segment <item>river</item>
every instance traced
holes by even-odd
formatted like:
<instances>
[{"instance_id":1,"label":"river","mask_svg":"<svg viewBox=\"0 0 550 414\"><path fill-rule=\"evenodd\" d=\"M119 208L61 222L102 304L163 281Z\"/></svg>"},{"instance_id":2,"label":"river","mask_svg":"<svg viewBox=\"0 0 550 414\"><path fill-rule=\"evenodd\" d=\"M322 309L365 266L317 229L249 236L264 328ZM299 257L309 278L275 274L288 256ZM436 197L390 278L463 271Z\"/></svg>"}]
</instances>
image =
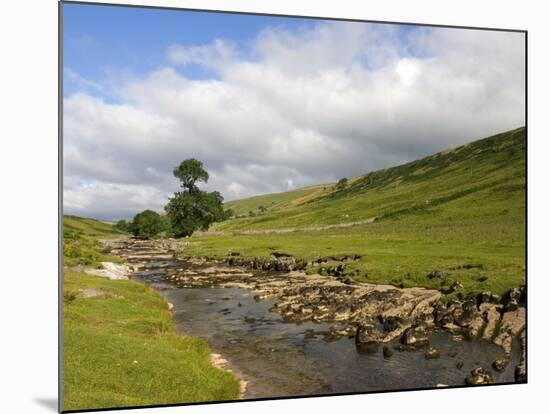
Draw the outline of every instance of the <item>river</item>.
<instances>
[{"instance_id":1,"label":"river","mask_svg":"<svg viewBox=\"0 0 550 414\"><path fill-rule=\"evenodd\" d=\"M166 271L183 265L175 260L148 261L144 270L134 272L132 278L143 281L158 290L173 306L173 316L179 333L204 338L214 351L227 359L232 370L247 383L244 399L290 396L351 393L464 385L464 380L472 369L480 366L492 371L496 383L514 383L514 369L519 359L519 347L515 344L512 358L503 373L491 369L491 362L504 356L503 350L494 344L478 339L454 341L451 334L437 330L429 337L430 345L439 349L441 357L434 359L426 359L424 349L399 351L398 341L387 344L393 355L385 359L381 346L357 347L354 338L344 337L336 339L326 335L330 328L330 323L307 321L297 323L284 321L280 314L269 311L275 302L268 299L258 300L251 289L211 287L179 287L165 280Z\"/></svg>"}]
</instances>

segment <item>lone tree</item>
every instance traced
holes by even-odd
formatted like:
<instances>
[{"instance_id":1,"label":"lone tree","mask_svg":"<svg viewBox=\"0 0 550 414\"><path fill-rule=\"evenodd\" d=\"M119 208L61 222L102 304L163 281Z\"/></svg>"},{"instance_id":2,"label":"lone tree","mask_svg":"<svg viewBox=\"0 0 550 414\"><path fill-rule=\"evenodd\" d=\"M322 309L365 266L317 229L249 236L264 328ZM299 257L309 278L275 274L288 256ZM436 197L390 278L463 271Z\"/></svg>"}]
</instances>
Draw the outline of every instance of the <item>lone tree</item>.
<instances>
[{"instance_id":1,"label":"lone tree","mask_svg":"<svg viewBox=\"0 0 550 414\"><path fill-rule=\"evenodd\" d=\"M201 191L196 184L199 182L208 182L209 174L204 170L202 162L195 159L189 159L182 162L179 166L174 169L173 175L181 181L182 191L176 192L165 207L166 213L170 221L172 231L176 237L182 237L189 236L198 229L207 230L211 223L224 220L227 217L223 209L223 198L218 191L210 192Z\"/></svg>"},{"instance_id":2,"label":"lone tree","mask_svg":"<svg viewBox=\"0 0 550 414\"><path fill-rule=\"evenodd\" d=\"M346 178L342 178L337 182L336 187L335 185L336 190L342 190L346 188L348 183L348 179Z\"/></svg>"},{"instance_id":3,"label":"lone tree","mask_svg":"<svg viewBox=\"0 0 550 414\"><path fill-rule=\"evenodd\" d=\"M151 210L145 210L136 215L133 220L130 226L131 230L135 237L143 239L148 239L157 235L162 231L162 221L161 216L157 213Z\"/></svg>"},{"instance_id":4,"label":"lone tree","mask_svg":"<svg viewBox=\"0 0 550 414\"><path fill-rule=\"evenodd\" d=\"M181 181L181 187L189 192L193 192L198 191L198 187L194 184L201 181L206 183L209 178L208 171L204 170L202 162L195 159L188 159L180 163L180 165L173 170L173 175Z\"/></svg>"}]
</instances>

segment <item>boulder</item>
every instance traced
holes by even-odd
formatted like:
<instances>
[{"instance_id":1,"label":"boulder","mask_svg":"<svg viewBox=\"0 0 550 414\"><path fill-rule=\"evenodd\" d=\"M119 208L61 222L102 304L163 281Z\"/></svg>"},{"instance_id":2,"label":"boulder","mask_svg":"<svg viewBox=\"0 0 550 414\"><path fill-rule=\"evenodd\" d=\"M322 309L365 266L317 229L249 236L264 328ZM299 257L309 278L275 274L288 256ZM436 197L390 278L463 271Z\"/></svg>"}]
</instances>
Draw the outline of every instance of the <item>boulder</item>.
<instances>
[{"instance_id":1,"label":"boulder","mask_svg":"<svg viewBox=\"0 0 550 414\"><path fill-rule=\"evenodd\" d=\"M402 322L403 322L402 318L395 316L390 316L383 319L383 327L385 332L390 332L394 331L399 328Z\"/></svg>"},{"instance_id":2,"label":"boulder","mask_svg":"<svg viewBox=\"0 0 550 414\"><path fill-rule=\"evenodd\" d=\"M508 360L499 358L494 361L493 360L492 367L498 372L503 372L505 369L507 365L507 361Z\"/></svg>"},{"instance_id":3,"label":"boulder","mask_svg":"<svg viewBox=\"0 0 550 414\"><path fill-rule=\"evenodd\" d=\"M462 327L467 327L476 317L478 313L477 306L477 302L472 299L468 299L462 303L461 307L454 312L455 323Z\"/></svg>"},{"instance_id":4,"label":"boulder","mask_svg":"<svg viewBox=\"0 0 550 414\"><path fill-rule=\"evenodd\" d=\"M490 291L485 291L478 294L477 297L478 304L487 303L491 303L493 299L493 293Z\"/></svg>"},{"instance_id":5,"label":"boulder","mask_svg":"<svg viewBox=\"0 0 550 414\"><path fill-rule=\"evenodd\" d=\"M513 338L521 334L525 327L526 321L526 309L520 306L517 310L503 313L500 322L498 335L492 341L497 345L502 347L507 356L510 356L512 349Z\"/></svg>"},{"instance_id":6,"label":"boulder","mask_svg":"<svg viewBox=\"0 0 550 414\"><path fill-rule=\"evenodd\" d=\"M500 319L501 315L497 309L496 305L490 304L481 304L480 309L486 321L486 325L482 335L482 338L486 340L491 340L496 333Z\"/></svg>"},{"instance_id":7,"label":"boulder","mask_svg":"<svg viewBox=\"0 0 550 414\"><path fill-rule=\"evenodd\" d=\"M101 268L97 269L83 269L88 274L108 278L114 280L128 280L131 273L130 266L125 264L118 264L110 262L101 262Z\"/></svg>"},{"instance_id":8,"label":"boulder","mask_svg":"<svg viewBox=\"0 0 550 414\"><path fill-rule=\"evenodd\" d=\"M504 312L509 312L517 310L519 306L520 301L525 300L525 288L523 287L521 288L513 288L508 291L505 296L503 301L504 307Z\"/></svg>"},{"instance_id":9,"label":"boulder","mask_svg":"<svg viewBox=\"0 0 550 414\"><path fill-rule=\"evenodd\" d=\"M511 312L515 311L519 308L519 304L517 300L515 299L508 299L510 300L506 301L503 308L504 312Z\"/></svg>"},{"instance_id":10,"label":"boulder","mask_svg":"<svg viewBox=\"0 0 550 414\"><path fill-rule=\"evenodd\" d=\"M401 337L401 341L404 345L416 347L420 347L424 346L428 344L428 337L427 330L422 326L418 326L416 327L412 327L407 329Z\"/></svg>"},{"instance_id":11,"label":"boulder","mask_svg":"<svg viewBox=\"0 0 550 414\"><path fill-rule=\"evenodd\" d=\"M468 385L483 385L490 384L494 382L494 378L491 372L481 367L478 367L471 371L470 376L465 379L465 383Z\"/></svg>"},{"instance_id":12,"label":"boulder","mask_svg":"<svg viewBox=\"0 0 550 414\"><path fill-rule=\"evenodd\" d=\"M425 358L428 359L438 359L440 356L440 352L437 348L433 347L430 347L426 350L425 354Z\"/></svg>"},{"instance_id":13,"label":"boulder","mask_svg":"<svg viewBox=\"0 0 550 414\"><path fill-rule=\"evenodd\" d=\"M393 356L393 352L388 346L384 346L383 349L383 355L385 359L388 359L392 357Z\"/></svg>"},{"instance_id":14,"label":"boulder","mask_svg":"<svg viewBox=\"0 0 550 414\"><path fill-rule=\"evenodd\" d=\"M454 281L449 288L449 293L453 293L463 289L464 288L463 284L459 281Z\"/></svg>"},{"instance_id":15,"label":"boulder","mask_svg":"<svg viewBox=\"0 0 550 414\"><path fill-rule=\"evenodd\" d=\"M507 299L519 301L522 295L522 289L520 288L512 288L507 292L506 297Z\"/></svg>"},{"instance_id":16,"label":"boulder","mask_svg":"<svg viewBox=\"0 0 550 414\"><path fill-rule=\"evenodd\" d=\"M434 313L433 311L434 318L434 322L438 324L442 324L450 322L448 321L442 322L443 318L449 313L446 305L440 302L439 302L434 305Z\"/></svg>"},{"instance_id":17,"label":"boulder","mask_svg":"<svg viewBox=\"0 0 550 414\"><path fill-rule=\"evenodd\" d=\"M363 324L358 327L355 339L357 344L371 344L379 342L381 337L380 332L376 326L372 324Z\"/></svg>"},{"instance_id":18,"label":"boulder","mask_svg":"<svg viewBox=\"0 0 550 414\"><path fill-rule=\"evenodd\" d=\"M471 321L468 327L468 334L471 338L480 336L484 327L486 323L485 319L484 319L483 315L479 314Z\"/></svg>"},{"instance_id":19,"label":"boulder","mask_svg":"<svg viewBox=\"0 0 550 414\"><path fill-rule=\"evenodd\" d=\"M440 316L440 320L437 322L439 322L441 326L453 325L457 326L454 323L454 317L452 313L453 312L446 312L446 313Z\"/></svg>"}]
</instances>

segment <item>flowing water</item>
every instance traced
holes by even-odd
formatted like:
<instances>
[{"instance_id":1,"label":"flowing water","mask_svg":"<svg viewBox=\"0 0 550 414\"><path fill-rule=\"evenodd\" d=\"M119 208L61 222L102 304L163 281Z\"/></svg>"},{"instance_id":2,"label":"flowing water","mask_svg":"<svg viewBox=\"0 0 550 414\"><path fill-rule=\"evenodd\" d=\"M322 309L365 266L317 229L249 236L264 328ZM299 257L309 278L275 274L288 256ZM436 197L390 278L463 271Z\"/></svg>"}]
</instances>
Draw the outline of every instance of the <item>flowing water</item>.
<instances>
[{"instance_id":1,"label":"flowing water","mask_svg":"<svg viewBox=\"0 0 550 414\"><path fill-rule=\"evenodd\" d=\"M133 273L133 278L144 281L160 291L173 306L173 315L177 328L181 333L206 339L215 353L219 353L228 361L233 371L248 384L244 395L244 399L286 396L362 392L433 387L444 385L462 385L471 370L480 366L491 370L496 382L514 382L514 368L519 358L519 350L515 348L512 359L504 372L499 373L491 368L491 363L504 355L502 349L491 343L477 339L454 342L451 335L445 332L436 332L430 336L430 345L440 350L441 358L427 360L423 349L412 351L394 351L390 358L383 358L382 346L363 349L357 347L353 338L346 337L330 341L323 333L329 330L330 324L311 322L293 323L284 321L280 315L269 311L275 302L268 300L255 300L253 290L241 288L177 288L163 280L166 267L178 265L175 261L150 262L145 270ZM394 344L387 345L392 349Z\"/></svg>"}]
</instances>

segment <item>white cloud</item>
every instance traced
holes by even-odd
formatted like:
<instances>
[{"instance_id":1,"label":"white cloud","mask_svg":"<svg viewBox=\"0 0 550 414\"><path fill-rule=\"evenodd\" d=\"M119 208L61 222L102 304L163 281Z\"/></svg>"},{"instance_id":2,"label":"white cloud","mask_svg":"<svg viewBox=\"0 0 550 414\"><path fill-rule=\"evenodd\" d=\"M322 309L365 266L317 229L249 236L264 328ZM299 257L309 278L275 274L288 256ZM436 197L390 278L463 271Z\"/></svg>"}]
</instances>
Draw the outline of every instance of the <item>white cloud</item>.
<instances>
[{"instance_id":1,"label":"white cloud","mask_svg":"<svg viewBox=\"0 0 550 414\"><path fill-rule=\"evenodd\" d=\"M413 60L408 58L403 58L405 59L400 59L397 63L395 70L400 79L403 84L407 86L411 86L416 80L420 74L420 68L418 63Z\"/></svg>"},{"instance_id":2,"label":"white cloud","mask_svg":"<svg viewBox=\"0 0 550 414\"><path fill-rule=\"evenodd\" d=\"M209 45L185 47L181 45L172 45L168 50L168 59L173 63L179 65L197 64L205 66L210 66L215 67L225 62L229 62L234 56L235 51L233 45L221 39L216 39L213 43Z\"/></svg>"},{"instance_id":3,"label":"white cloud","mask_svg":"<svg viewBox=\"0 0 550 414\"><path fill-rule=\"evenodd\" d=\"M75 187L65 187L64 192L64 208L66 213L71 213L100 218L117 219L131 217L141 210L150 209L161 211L169 194L154 186L119 184L100 182L85 183L84 182Z\"/></svg>"},{"instance_id":4,"label":"white cloud","mask_svg":"<svg viewBox=\"0 0 550 414\"><path fill-rule=\"evenodd\" d=\"M444 29L421 29L404 36L394 26L336 22L328 22L302 32L291 32L269 27L259 35L245 58L239 57L234 46L218 39L213 44L188 47L174 45L168 49L168 59L175 65L199 64L217 72L217 79L188 79L172 67L161 68L140 79L130 79L114 92L125 104L114 105L84 94L76 94L66 99L64 105L64 158L66 182L72 183L65 191L66 210L75 214L102 216L132 215L144 208L162 208L168 194L178 188L170 172L183 159L194 157L203 161L211 176L207 188L219 190L227 198L237 198L335 180L392 165L524 124L524 51L522 34ZM81 184L95 182L93 189Z\"/></svg>"}]
</instances>

